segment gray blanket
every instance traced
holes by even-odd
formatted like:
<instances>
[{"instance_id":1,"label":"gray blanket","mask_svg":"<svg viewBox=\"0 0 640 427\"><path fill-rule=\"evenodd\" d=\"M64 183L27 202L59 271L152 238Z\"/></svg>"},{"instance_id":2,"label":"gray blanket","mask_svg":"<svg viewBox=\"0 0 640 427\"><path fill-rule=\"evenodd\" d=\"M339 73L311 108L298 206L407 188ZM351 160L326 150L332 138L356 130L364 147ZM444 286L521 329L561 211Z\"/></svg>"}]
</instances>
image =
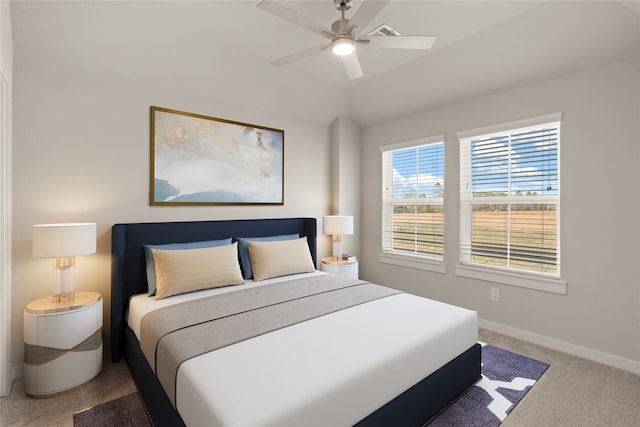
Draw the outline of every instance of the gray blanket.
<instances>
[{"instance_id":1,"label":"gray blanket","mask_svg":"<svg viewBox=\"0 0 640 427\"><path fill-rule=\"evenodd\" d=\"M151 312L144 316L141 323L140 341L142 350L168 396L175 407L175 386L178 367L185 361L208 352L288 326L350 307L400 293L396 290L353 279L331 275L322 275L263 286L242 289L219 295L178 304Z\"/></svg>"}]
</instances>

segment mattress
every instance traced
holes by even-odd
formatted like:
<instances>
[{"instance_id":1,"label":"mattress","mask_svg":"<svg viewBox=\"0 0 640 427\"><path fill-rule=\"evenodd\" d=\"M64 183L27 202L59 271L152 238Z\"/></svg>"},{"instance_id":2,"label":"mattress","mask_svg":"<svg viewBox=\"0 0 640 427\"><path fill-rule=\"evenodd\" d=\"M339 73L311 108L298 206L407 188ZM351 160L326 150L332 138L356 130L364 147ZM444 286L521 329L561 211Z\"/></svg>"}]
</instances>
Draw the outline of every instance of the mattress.
<instances>
[{"instance_id":1,"label":"mattress","mask_svg":"<svg viewBox=\"0 0 640 427\"><path fill-rule=\"evenodd\" d=\"M300 323L216 350L184 362L178 370L176 382L176 408L186 425L231 426L301 426L353 425L475 344L477 340L477 317L476 312L408 294L402 293L359 305ZM157 301L144 295L134 296L130 303L128 320L130 326L139 338L141 318L150 310L207 295L234 291L236 286L192 293ZM295 275L256 283L249 281L241 287L266 286L272 283L304 276Z\"/></svg>"}]
</instances>

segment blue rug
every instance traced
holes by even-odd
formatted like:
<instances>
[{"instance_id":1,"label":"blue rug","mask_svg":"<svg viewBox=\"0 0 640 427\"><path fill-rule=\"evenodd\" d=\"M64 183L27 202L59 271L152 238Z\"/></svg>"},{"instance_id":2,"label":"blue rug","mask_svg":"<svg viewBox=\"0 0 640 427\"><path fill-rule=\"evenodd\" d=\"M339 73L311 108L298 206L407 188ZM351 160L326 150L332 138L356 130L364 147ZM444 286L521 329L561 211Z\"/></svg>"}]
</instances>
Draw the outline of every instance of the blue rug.
<instances>
[{"instance_id":1,"label":"blue rug","mask_svg":"<svg viewBox=\"0 0 640 427\"><path fill-rule=\"evenodd\" d=\"M492 427L500 425L506 417L533 386L550 365L494 346L482 343L482 378L427 426L431 427L475 427Z\"/></svg>"}]
</instances>

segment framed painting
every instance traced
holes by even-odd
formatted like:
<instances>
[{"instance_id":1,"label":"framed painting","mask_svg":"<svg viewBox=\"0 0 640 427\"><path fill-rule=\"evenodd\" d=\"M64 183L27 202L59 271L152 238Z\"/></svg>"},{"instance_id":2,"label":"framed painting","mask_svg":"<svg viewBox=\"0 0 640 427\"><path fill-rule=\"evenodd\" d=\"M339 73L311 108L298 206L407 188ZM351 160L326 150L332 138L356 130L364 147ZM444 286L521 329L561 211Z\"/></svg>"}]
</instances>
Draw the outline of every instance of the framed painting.
<instances>
[{"instance_id":1,"label":"framed painting","mask_svg":"<svg viewBox=\"0 0 640 427\"><path fill-rule=\"evenodd\" d=\"M284 131L271 128L151 106L151 205L205 205L250 204L284 205Z\"/></svg>"}]
</instances>

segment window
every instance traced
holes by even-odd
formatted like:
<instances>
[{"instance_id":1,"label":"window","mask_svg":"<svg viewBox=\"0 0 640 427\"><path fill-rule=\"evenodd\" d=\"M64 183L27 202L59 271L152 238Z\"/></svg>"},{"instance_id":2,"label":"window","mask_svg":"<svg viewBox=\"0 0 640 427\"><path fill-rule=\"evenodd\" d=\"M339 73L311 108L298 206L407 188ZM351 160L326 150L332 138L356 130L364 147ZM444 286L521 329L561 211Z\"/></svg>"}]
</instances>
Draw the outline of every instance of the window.
<instances>
[{"instance_id":1,"label":"window","mask_svg":"<svg viewBox=\"0 0 640 427\"><path fill-rule=\"evenodd\" d=\"M554 277L560 277L560 241L559 224L560 202L559 157L560 135L560 113L489 128L464 132L458 135L460 140L460 256L461 264L495 268L510 272L544 275Z\"/></svg>"},{"instance_id":2,"label":"window","mask_svg":"<svg viewBox=\"0 0 640 427\"><path fill-rule=\"evenodd\" d=\"M383 254L415 257L442 261L444 251L444 207L443 203L444 187L444 135L435 137L382 147L382 174L383 178L382 189L382 246Z\"/></svg>"}]
</instances>

